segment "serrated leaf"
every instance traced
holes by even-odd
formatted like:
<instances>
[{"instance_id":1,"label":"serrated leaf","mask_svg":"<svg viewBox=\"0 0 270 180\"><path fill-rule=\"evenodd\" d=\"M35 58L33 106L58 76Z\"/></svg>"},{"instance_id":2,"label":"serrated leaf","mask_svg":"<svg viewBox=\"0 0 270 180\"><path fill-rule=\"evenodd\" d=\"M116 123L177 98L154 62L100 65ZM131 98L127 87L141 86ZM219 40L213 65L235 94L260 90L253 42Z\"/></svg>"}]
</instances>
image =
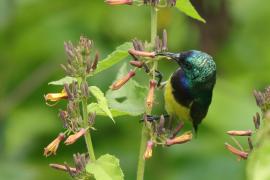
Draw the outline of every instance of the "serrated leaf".
<instances>
[{"instance_id":1,"label":"serrated leaf","mask_svg":"<svg viewBox=\"0 0 270 180\"><path fill-rule=\"evenodd\" d=\"M110 107L120 112L122 112L128 114L132 116L137 116L143 113L144 113L145 109L144 107L146 94L147 94L147 88L140 86L135 80L131 79L122 87L118 90L114 91L110 90L106 92L106 96ZM116 79L119 79L128 73L126 64L123 64L123 65L120 69Z\"/></svg>"},{"instance_id":2,"label":"serrated leaf","mask_svg":"<svg viewBox=\"0 0 270 180\"><path fill-rule=\"evenodd\" d=\"M94 162L92 162L88 163L86 167L86 171L91 174L93 174L96 180L124 180L124 175L120 167L120 164L118 159L114 156L107 154L102 156Z\"/></svg>"},{"instance_id":3,"label":"serrated leaf","mask_svg":"<svg viewBox=\"0 0 270 180\"><path fill-rule=\"evenodd\" d=\"M89 104L87 108L88 108L88 112L96 113L96 115L105 116L107 116L107 114L103 111L102 110L99 106L100 105L96 103L92 103L90 104ZM128 113L119 111L119 110L114 109L110 109L111 113L114 118L116 117L129 115Z\"/></svg>"},{"instance_id":4,"label":"serrated leaf","mask_svg":"<svg viewBox=\"0 0 270 180\"><path fill-rule=\"evenodd\" d=\"M89 90L93 96L97 99L98 105L97 107L101 110L109 117L114 121L112 114L108 106L107 100L104 95L104 94L98 87L94 86L90 86L89 89Z\"/></svg>"},{"instance_id":5,"label":"serrated leaf","mask_svg":"<svg viewBox=\"0 0 270 180\"><path fill-rule=\"evenodd\" d=\"M94 72L94 74L98 74L100 72L109 68L115 64L116 64L125 59L129 54L128 55L128 50L133 47L132 44L133 43L127 42L117 47L115 51L114 51L104 59L99 62L97 68Z\"/></svg>"},{"instance_id":6,"label":"serrated leaf","mask_svg":"<svg viewBox=\"0 0 270 180\"><path fill-rule=\"evenodd\" d=\"M63 78L56 81L49 82L48 84L51 85L59 85L70 84L74 81L77 81L77 79L73 77L71 77L67 76Z\"/></svg>"},{"instance_id":7,"label":"serrated leaf","mask_svg":"<svg viewBox=\"0 0 270 180\"><path fill-rule=\"evenodd\" d=\"M132 44L133 43L127 42L117 47L115 51L114 51L110 54L104 59L99 61L97 68L92 75L95 75L107 69L125 59L129 54L128 55L128 50L133 47ZM73 81L77 81L76 78L75 78L67 76L66 77L59 79L60 80L50 82L49 85L64 85L65 83L68 84L72 83Z\"/></svg>"},{"instance_id":8,"label":"serrated leaf","mask_svg":"<svg viewBox=\"0 0 270 180\"><path fill-rule=\"evenodd\" d=\"M190 1L191 0L177 0L176 4L176 8L180 10L182 12L186 14L186 15L198 20L204 23L206 22L205 19L202 18L193 6Z\"/></svg>"}]
</instances>

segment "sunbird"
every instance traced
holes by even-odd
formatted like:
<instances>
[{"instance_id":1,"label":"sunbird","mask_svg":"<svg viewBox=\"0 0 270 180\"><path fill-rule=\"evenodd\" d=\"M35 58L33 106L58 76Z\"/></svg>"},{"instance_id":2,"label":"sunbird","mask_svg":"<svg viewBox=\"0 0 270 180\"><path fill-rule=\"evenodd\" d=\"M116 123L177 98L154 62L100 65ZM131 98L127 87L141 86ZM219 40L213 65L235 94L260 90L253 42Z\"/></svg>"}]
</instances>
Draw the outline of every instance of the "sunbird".
<instances>
[{"instance_id":1,"label":"sunbird","mask_svg":"<svg viewBox=\"0 0 270 180\"><path fill-rule=\"evenodd\" d=\"M216 80L216 65L212 57L206 53L200 51L194 50L184 52L176 53L165 52L156 54L158 56L164 56L177 62L180 67L172 74L170 78L166 84L164 94L165 104L165 108L167 112L170 117L175 117L181 120L185 121L189 121L192 123L195 133L197 132L198 126L200 124L207 114L210 103L211 104L213 88L214 88Z\"/></svg>"}]
</instances>

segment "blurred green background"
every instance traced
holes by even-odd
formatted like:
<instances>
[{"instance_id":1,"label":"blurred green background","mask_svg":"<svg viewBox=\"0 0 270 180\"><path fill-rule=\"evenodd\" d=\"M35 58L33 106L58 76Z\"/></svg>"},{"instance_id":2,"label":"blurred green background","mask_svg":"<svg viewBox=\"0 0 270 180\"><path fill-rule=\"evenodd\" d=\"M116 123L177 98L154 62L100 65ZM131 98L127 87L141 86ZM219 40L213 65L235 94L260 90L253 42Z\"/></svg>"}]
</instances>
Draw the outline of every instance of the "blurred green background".
<instances>
[{"instance_id":1,"label":"blurred green background","mask_svg":"<svg viewBox=\"0 0 270 180\"><path fill-rule=\"evenodd\" d=\"M77 42L82 34L93 40L102 57L106 57L117 46L134 38L149 40L150 34L150 18L149 7L136 7L132 6L110 7L101 0L83 0L79 1L65 0L0 0L0 175L0 179L23 180L69 179L67 174L49 168L48 163L72 163L72 154L76 152L85 152L85 146L82 140L71 146L60 146L57 155L46 158L42 155L44 147L53 140L62 129L60 121L57 116L58 108L63 107L64 103L53 107L46 106L43 97L44 93L60 91L60 87L48 86L48 82L63 77L63 72L58 64L65 62L66 57L64 51L63 42L69 40ZM202 24L185 16L173 8L164 9L159 12L159 32L166 28L168 32L169 46L170 52L192 49L200 49L212 54L217 64L218 72L217 84L214 92L213 101L207 117L201 126L198 138L187 144L164 148L159 147L154 149L153 158L147 161L145 179L167 180L217 180L240 180L245 179L245 161L238 162L236 158L224 149L224 142L231 142L225 131L232 129L247 129L252 128L252 116L257 110L252 93L253 89L262 89L269 84L270 56L270 5L268 0L255 1L251 0L192 0L194 5L208 23ZM116 119L117 123L113 124L108 118L102 118L98 117L96 125L97 131L92 134L97 157L107 152L118 157L127 180L135 179L141 126L138 122L139 118L123 117ZM107 70L90 80L91 83L97 85L105 92L113 80L121 63ZM175 64L162 62L160 66L166 78L176 68ZM163 100L159 92L157 108L162 114ZM246 145L245 139L242 143Z\"/></svg>"}]
</instances>

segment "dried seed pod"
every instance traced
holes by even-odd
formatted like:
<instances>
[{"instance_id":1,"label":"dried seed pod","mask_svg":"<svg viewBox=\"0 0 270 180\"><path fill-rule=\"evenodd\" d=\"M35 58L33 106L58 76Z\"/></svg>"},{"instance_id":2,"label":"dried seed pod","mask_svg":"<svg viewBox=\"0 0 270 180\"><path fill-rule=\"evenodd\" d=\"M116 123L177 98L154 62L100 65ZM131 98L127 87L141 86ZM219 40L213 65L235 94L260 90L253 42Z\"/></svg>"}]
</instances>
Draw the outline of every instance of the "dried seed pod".
<instances>
[{"instance_id":1,"label":"dried seed pod","mask_svg":"<svg viewBox=\"0 0 270 180\"><path fill-rule=\"evenodd\" d=\"M176 137L172 139L167 139L166 141L166 145L169 146L176 144L182 144L187 142L191 140L192 138L192 134L191 132L187 132L182 135L177 137Z\"/></svg>"},{"instance_id":2,"label":"dried seed pod","mask_svg":"<svg viewBox=\"0 0 270 180\"><path fill-rule=\"evenodd\" d=\"M251 136L252 135L252 131L250 130L241 130L243 131L235 130L230 130L232 131L227 131L227 135L228 134L232 136Z\"/></svg>"},{"instance_id":3,"label":"dried seed pod","mask_svg":"<svg viewBox=\"0 0 270 180\"><path fill-rule=\"evenodd\" d=\"M149 87L148 95L146 101L146 105L147 109L150 109L148 110L152 109L154 101L154 93L157 83L155 80L150 80Z\"/></svg>"},{"instance_id":4,"label":"dried seed pod","mask_svg":"<svg viewBox=\"0 0 270 180\"><path fill-rule=\"evenodd\" d=\"M140 68L142 68L144 64L144 62L140 61L136 61L132 60L134 61L130 61L130 65Z\"/></svg>"},{"instance_id":5,"label":"dried seed pod","mask_svg":"<svg viewBox=\"0 0 270 180\"><path fill-rule=\"evenodd\" d=\"M105 0L105 4L106 3L110 5L132 5L133 4L133 0Z\"/></svg>"},{"instance_id":6,"label":"dried seed pod","mask_svg":"<svg viewBox=\"0 0 270 180\"><path fill-rule=\"evenodd\" d=\"M71 101L75 100L74 99L74 97L70 89L68 84L65 83L64 86L64 88L68 96L68 99Z\"/></svg>"},{"instance_id":7,"label":"dried seed pod","mask_svg":"<svg viewBox=\"0 0 270 180\"><path fill-rule=\"evenodd\" d=\"M134 49L130 49L128 52L131 54L138 56L149 57L154 58L156 54L155 52L150 52L142 51L138 51Z\"/></svg>"},{"instance_id":8,"label":"dried seed pod","mask_svg":"<svg viewBox=\"0 0 270 180\"><path fill-rule=\"evenodd\" d=\"M225 145L226 149L227 149L232 153L243 159L247 159L249 154L246 152L239 150L227 143L225 143Z\"/></svg>"},{"instance_id":9,"label":"dried seed pod","mask_svg":"<svg viewBox=\"0 0 270 180\"><path fill-rule=\"evenodd\" d=\"M167 32L164 28L163 32L162 45L161 51L162 49L162 51L166 51L168 49L167 46Z\"/></svg>"},{"instance_id":10,"label":"dried seed pod","mask_svg":"<svg viewBox=\"0 0 270 180\"><path fill-rule=\"evenodd\" d=\"M67 145L70 145L76 142L79 138L85 134L87 130L83 128L81 128L79 132L76 133L69 136L64 143Z\"/></svg>"},{"instance_id":11,"label":"dried seed pod","mask_svg":"<svg viewBox=\"0 0 270 180\"><path fill-rule=\"evenodd\" d=\"M91 69L95 70L97 67L97 66L99 59L99 54L100 53L96 52L95 56Z\"/></svg>"},{"instance_id":12,"label":"dried seed pod","mask_svg":"<svg viewBox=\"0 0 270 180\"><path fill-rule=\"evenodd\" d=\"M114 90L118 90L119 89L125 84L134 76L135 76L135 71L131 70L128 74L115 82L110 86L110 89Z\"/></svg>"},{"instance_id":13,"label":"dried seed pod","mask_svg":"<svg viewBox=\"0 0 270 180\"><path fill-rule=\"evenodd\" d=\"M78 172L76 170L76 168L72 167L67 168L66 165L56 164L49 164L50 167L56 169L56 170L60 170L63 171L68 172L68 169L74 173Z\"/></svg>"}]
</instances>

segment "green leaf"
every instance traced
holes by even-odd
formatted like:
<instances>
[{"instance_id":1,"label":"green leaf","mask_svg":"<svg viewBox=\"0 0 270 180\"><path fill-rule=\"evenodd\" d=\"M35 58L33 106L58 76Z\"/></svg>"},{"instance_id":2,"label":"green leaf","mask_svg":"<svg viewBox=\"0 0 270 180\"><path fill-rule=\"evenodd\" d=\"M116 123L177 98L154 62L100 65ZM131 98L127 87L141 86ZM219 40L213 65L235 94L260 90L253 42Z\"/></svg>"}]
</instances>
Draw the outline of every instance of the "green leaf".
<instances>
[{"instance_id":1,"label":"green leaf","mask_svg":"<svg viewBox=\"0 0 270 180\"><path fill-rule=\"evenodd\" d=\"M89 90L93 96L97 99L98 104L94 106L97 107L102 111L109 117L114 121L112 114L108 106L107 100L104 95L104 94L98 87L94 86L90 86L89 89ZM88 108L90 107L87 108L89 109L92 107Z\"/></svg>"},{"instance_id":2,"label":"green leaf","mask_svg":"<svg viewBox=\"0 0 270 180\"><path fill-rule=\"evenodd\" d=\"M48 84L51 85L59 85L70 84L74 81L77 81L77 79L73 77L71 77L67 76L63 78L56 81L49 82Z\"/></svg>"},{"instance_id":3,"label":"green leaf","mask_svg":"<svg viewBox=\"0 0 270 180\"><path fill-rule=\"evenodd\" d=\"M135 80L131 79L122 87L118 90L114 90L114 91L111 90L107 91L106 96L110 107L115 110L128 114L132 116L137 116L143 113L144 113L145 109L144 107L146 94L147 94L147 88L140 86ZM116 79L119 79L128 73L126 64L123 64L123 65L120 69Z\"/></svg>"},{"instance_id":4,"label":"green leaf","mask_svg":"<svg viewBox=\"0 0 270 180\"><path fill-rule=\"evenodd\" d=\"M107 154L102 156L94 162L92 162L88 163L86 167L86 171L91 174L93 174L96 180L124 180L124 175L120 167L120 164L118 159L114 156Z\"/></svg>"},{"instance_id":5,"label":"green leaf","mask_svg":"<svg viewBox=\"0 0 270 180\"><path fill-rule=\"evenodd\" d=\"M132 44L133 43L127 42L117 47L116 50L109 55L104 59L99 62L97 68L94 73L95 74L97 74L109 68L117 63L118 63L126 58L129 54L128 55L128 50L133 47Z\"/></svg>"},{"instance_id":6,"label":"green leaf","mask_svg":"<svg viewBox=\"0 0 270 180\"><path fill-rule=\"evenodd\" d=\"M191 0L178 0L176 3L176 8L183 12L184 13L188 16L189 16L200 21L204 23L206 22L205 19L202 18L193 6L190 1Z\"/></svg>"},{"instance_id":7,"label":"green leaf","mask_svg":"<svg viewBox=\"0 0 270 180\"><path fill-rule=\"evenodd\" d=\"M87 108L88 108L88 112L96 113L96 115L104 116L108 116L100 107L98 103L92 103L90 104L89 104ZM113 117L117 117L129 115L128 113L124 112L114 109L109 109Z\"/></svg>"},{"instance_id":8,"label":"green leaf","mask_svg":"<svg viewBox=\"0 0 270 180\"><path fill-rule=\"evenodd\" d=\"M93 75L97 74L107 69L125 59L129 54L128 55L128 50L133 47L132 44L133 43L127 42L117 47L115 51L114 51L104 59L98 62L97 68L94 72ZM72 83L73 81L77 81L76 78L75 78L67 76L63 78L56 81L53 81L48 84L51 85L64 85L65 83L68 84Z\"/></svg>"}]
</instances>

